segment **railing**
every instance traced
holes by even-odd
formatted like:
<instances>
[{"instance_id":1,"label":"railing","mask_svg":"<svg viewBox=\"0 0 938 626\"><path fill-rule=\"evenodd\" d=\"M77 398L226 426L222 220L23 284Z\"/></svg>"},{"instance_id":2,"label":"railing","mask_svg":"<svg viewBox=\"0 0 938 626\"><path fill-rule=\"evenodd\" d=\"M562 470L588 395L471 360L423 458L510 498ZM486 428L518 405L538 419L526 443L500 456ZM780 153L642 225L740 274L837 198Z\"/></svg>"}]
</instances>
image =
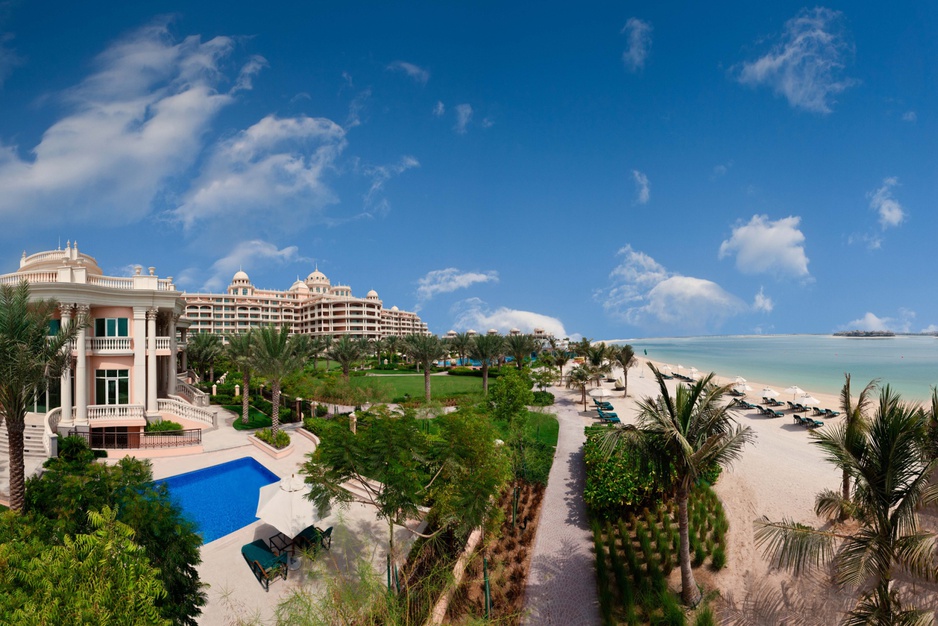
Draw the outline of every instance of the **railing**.
<instances>
[{"instance_id":1,"label":"railing","mask_svg":"<svg viewBox=\"0 0 938 626\"><path fill-rule=\"evenodd\" d=\"M177 377L177 385L176 390L177 394L193 405L199 407L206 407L210 405L210 400L208 395L204 392L186 382L184 378Z\"/></svg>"},{"instance_id":2,"label":"railing","mask_svg":"<svg viewBox=\"0 0 938 626\"><path fill-rule=\"evenodd\" d=\"M29 283L54 283L58 282L58 273L54 271L41 271L39 272L30 272L10 274L0 277L0 284L11 285L16 285L24 280Z\"/></svg>"},{"instance_id":3,"label":"railing","mask_svg":"<svg viewBox=\"0 0 938 626\"><path fill-rule=\"evenodd\" d=\"M168 398L162 399L158 399L158 410L170 413L184 419L204 423L213 427L217 426L215 413L202 408L188 403L181 398L171 396Z\"/></svg>"},{"instance_id":4,"label":"railing","mask_svg":"<svg viewBox=\"0 0 938 626\"><path fill-rule=\"evenodd\" d=\"M167 279L159 279L158 282L158 288L157 286L158 291L171 291L176 290L171 280Z\"/></svg>"},{"instance_id":5,"label":"railing","mask_svg":"<svg viewBox=\"0 0 938 626\"><path fill-rule=\"evenodd\" d=\"M57 445L53 446L53 437L57 437L57 428L62 416L62 409L59 407L46 412L44 423L43 441L46 453L50 457L57 456Z\"/></svg>"},{"instance_id":6,"label":"railing","mask_svg":"<svg viewBox=\"0 0 938 626\"><path fill-rule=\"evenodd\" d=\"M54 251L50 251L35 253L25 258L23 265L25 264L52 259L60 259L67 258L67 252L64 250L56 250Z\"/></svg>"},{"instance_id":7,"label":"railing","mask_svg":"<svg viewBox=\"0 0 938 626\"><path fill-rule=\"evenodd\" d=\"M87 283L93 285L117 289L128 290L132 290L134 287L134 282L133 278L127 277L111 277L95 275L89 275L87 278Z\"/></svg>"},{"instance_id":8,"label":"railing","mask_svg":"<svg viewBox=\"0 0 938 626\"><path fill-rule=\"evenodd\" d=\"M131 337L94 337L88 339L91 351L95 353L102 352L128 352L132 350Z\"/></svg>"},{"instance_id":9,"label":"railing","mask_svg":"<svg viewBox=\"0 0 938 626\"><path fill-rule=\"evenodd\" d=\"M170 337L156 337L155 342L156 350L170 350Z\"/></svg>"},{"instance_id":10,"label":"railing","mask_svg":"<svg viewBox=\"0 0 938 626\"><path fill-rule=\"evenodd\" d=\"M99 421L120 420L133 419L137 418L141 419L145 419L145 410L143 405L89 405L87 408L87 417L90 422Z\"/></svg>"},{"instance_id":11,"label":"railing","mask_svg":"<svg viewBox=\"0 0 938 626\"><path fill-rule=\"evenodd\" d=\"M86 440L91 448L118 449L153 449L201 445L201 429L190 429L189 430L152 432L105 432L98 430L87 431L69 430L69 436L77 436Z\"/></svg>"}]
</instances>

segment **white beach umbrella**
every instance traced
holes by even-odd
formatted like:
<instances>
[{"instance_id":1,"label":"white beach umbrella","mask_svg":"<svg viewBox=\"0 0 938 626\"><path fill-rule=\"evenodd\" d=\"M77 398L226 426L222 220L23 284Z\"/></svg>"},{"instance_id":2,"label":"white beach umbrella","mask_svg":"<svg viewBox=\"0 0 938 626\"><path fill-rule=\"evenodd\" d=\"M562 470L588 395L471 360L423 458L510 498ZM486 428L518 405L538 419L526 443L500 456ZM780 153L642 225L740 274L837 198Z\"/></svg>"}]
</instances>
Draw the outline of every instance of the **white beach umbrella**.
<instances>
[{"instance_id":1,"label":"white beach umbrella","mask_svg":"<svg viewBox=\"0 0 938 626\"><path fill-rule=\"evenodd\" d=\"M735 379L736 384L743 384L747 383L747 380L741 376L737 376Z\"/></svg>"},{"instance_id":2,"label":"white beach umbrella","mask_svg":"<svg viewBox=\"0 0 938 626\"><path fill-rule=\"evenodd\" d=\"M612 397L613 395L609 390L603 387L599 387L588 392L589 395L593 398L601 398Z\"/></svg>"},{"instance_id":3,"label":"white beach umbrella","mask_svg":"<svg viewBox=\"0 0 938 626\"><path fill-rule=\"evenodd\" d=\"M820 400L806 393L801 396L800 401L801 405L811 406L815 406L820 404Z\"/></svg>"},{"instance_id":4,"label":"white beach umbrella","mask_svg":"<svg viewBox=\"0 0 938 626\"><path fill-rule=\"evenodd\" d=\"M311 487L305 483L302 477L294 476L260 488L256 516L266 523L271 525L288 537L293 538L306 528L321 520L313 504L305 498Z\"/></svg>"},{"instance_id":5,"label":"white beach umbrella","mask_svg":"<svg viewBox=\"0 0 938 626\"><path fill-rule=\"evenodd\" d=\"M738 392L742 392L744 393L752 390L751 386L750 386L744 382L743 383L735 385L734 389Z\"/></svg>"},{"instance_id":6,"label":"white beach umbrella","mask_svg":"<svg viewBox=\"0 0 938 626\"><path fill-rule=\"evenodd\" d=\"M773 389L769 387L764 387L762 391L762 396L770 398L774 398L778 397L779 393Z\"/></svg>"},{"instance_id":7,"label":"white beach umbrella","mask_svg":"<svg viewBox=\"0 0 938 626\"><path fill-rule=\"evenodd\" d=\"M700 374L699 370L695 367L692 367L689 372L689 377L696 380Z\"/></svg>"},{"instance_id":8,"label":"white beach umbrella","mask_svg":"<svg viewBox=\"0 0 938 626\"><path fill-rule=\"evenodd\" d=\"M669 375L671 375L673 371L671 366L668 364L664 364L659 370L662 374Z\"/></svg>"},{"instance_id":9,"label":"white beach umbrella","mask_svg":"<svg viewBox=\"0 0 938 626\"><path fill-rule=\"evenodd\" d=\"M678 364L677 367L678 372L679 372L683 369L683 365L682 364Z\"/></svg>"}]
</instances>

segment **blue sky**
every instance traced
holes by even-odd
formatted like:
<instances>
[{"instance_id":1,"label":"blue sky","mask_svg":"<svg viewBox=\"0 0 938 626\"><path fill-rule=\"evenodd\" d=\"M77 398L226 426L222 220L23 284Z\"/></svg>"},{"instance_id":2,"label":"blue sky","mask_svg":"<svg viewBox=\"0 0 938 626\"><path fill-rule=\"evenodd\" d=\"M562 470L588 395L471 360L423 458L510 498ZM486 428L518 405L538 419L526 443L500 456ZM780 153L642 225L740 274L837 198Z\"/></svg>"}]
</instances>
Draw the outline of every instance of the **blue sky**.
<instances>
[{"instance_id":1,"label":"blue sky","mask_svg":"<svg viewBox=\"0 0 938 626\"><path fill-rule=\"evenodd\" d=\"M822 332L849 329L938 330L938 292L930 286L938 221L938 149L934 111L938 111L938 8L932 3L769 3L590 3L572 11L569 4L319 2L315 3L48 2L0 1L0 271L14 271L20 255L75 241L110 274L128 274L133 265L152 266L188 291L222 291L240 266L259 288L284 288L316 267L360 296L375 288L386 305L418 311L433 331L542 326L558 335L608 338L708 334Z\"/></svg>"}]
</instances>

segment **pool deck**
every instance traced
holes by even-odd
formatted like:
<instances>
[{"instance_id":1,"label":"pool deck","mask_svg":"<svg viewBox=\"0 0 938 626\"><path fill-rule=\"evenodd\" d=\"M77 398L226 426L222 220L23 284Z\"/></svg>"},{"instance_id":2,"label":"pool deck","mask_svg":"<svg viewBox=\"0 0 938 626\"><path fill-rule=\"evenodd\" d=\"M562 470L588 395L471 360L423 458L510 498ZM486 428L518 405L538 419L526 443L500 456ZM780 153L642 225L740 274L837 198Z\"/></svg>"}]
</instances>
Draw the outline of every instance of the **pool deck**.
<instances>
[{"instance_id":1,"label":"pool deck","mask_svg":"<svg viewBox=\"0 0 938 626\"><path fill-rule=\"evenodd\" d=\"M320 585L310 566L301 559L301 568L289 572L287 580L277 579L271 583L269 592L264 591L241 556L240 547L259 538L267 540L278 532L272 526L258 521L205 545L201 552L203 563L197 568L202 582L209 584L208 601L199 620L202 625L225 625L241 621L267 624L274 622L274 612L279 602L296 590L305 588L315 593ZM233 414L223 411L219 414L218 429L203 434L203 453L183 456L152 458L153 474L157 479L203 468L244 457L251 457L282 478L297 473L307 454L315 449L313 442L298 434L291 435L295 450L285 459L273 459L246 440L249 433L235 430L231 425ZM335 510L317 526L324 528L335 526L331 551L320 553L317 563L333 574L346 571L355 565L357 557L365 557L379 573L384 571L388 532L386 523L376 517L374 507L354 504L344 510ZM413 538L413 534L403 527L395 527L395 547L406 550ZM288 425L285 430L292 431L297 425Z\"/></svg>"}]
</instances>

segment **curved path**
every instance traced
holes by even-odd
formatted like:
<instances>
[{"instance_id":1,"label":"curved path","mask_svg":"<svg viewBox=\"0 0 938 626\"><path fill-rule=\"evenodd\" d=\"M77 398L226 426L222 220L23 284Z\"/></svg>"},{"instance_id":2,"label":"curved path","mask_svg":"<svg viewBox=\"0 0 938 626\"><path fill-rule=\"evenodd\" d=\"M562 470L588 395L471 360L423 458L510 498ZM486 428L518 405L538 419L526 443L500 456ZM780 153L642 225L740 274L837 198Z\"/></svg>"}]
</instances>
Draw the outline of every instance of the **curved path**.
<instances>
[{"instance_id":1,"label":"curved path","mask_svg":"<svg viewBox=\"0 0 938 626\"><path fill-rule=\"evenodd\" d=\"M585 479L585 468L583 463L584 421L565 389L551 388L557 399L553 408L559 422L558 444L543 501L527 584L524 625L554 624L561 626L589 626L601 623L596 589L592 534L589 528L583 494Z\"/></svg>"}]
</instances>

